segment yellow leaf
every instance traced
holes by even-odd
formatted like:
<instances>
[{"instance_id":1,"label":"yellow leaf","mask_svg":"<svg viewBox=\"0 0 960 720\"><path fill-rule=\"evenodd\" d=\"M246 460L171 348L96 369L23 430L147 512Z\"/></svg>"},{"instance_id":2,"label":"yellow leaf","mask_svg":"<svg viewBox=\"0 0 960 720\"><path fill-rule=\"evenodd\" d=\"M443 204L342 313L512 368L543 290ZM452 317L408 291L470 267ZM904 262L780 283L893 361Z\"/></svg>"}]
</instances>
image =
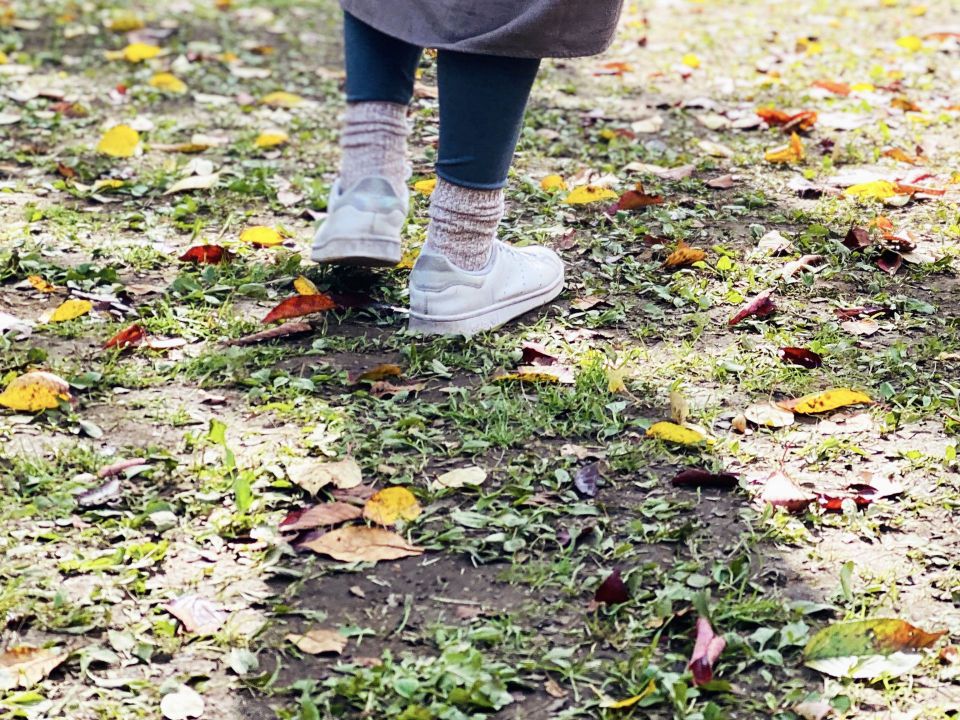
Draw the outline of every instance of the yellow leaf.
<instances>
[{"instance_id":1,"label":"yellow leaf","mask_svg":"<svg viewBox=\"0 0 960 720\"><path fill-rule=\"evenodd\" d=\"M132 63L138 63L158 56L161 52L161 48L156 46L144 43L133 43L122 49L122 56L125 61Z\"/></svg>"},{"instance_id":2,"label":"yellow leaf","mask_svg":"<svg viewBox=\"0 0 960 720\"><path fill-rule=\"evenodd\" d=\"M155 74L149 81L149 86L159 89L163 91L178 94L186 93L187 88L186 84L181 80L172 74L167 72L161 72Z\"/></svg>"},{"instance_id":3,"label":"yellow leaf","mask_svg":"<svg viewBox=\"0 0 960 720\"><path fill-rule=\"evenodd\" d=\"M280 233L271 227L263 226L255 226L245 229L240 236L240 241L245 242L264 247L269 247L281 244L283 242L283 238Z\"/></svg>"},{"instance_id":4,"label":"yellow leaf","mask_svg":"<svg viewBox=\"0 0 960 720\"><path fill-rule=\"evenodd\" d=\"M681 445L696 445L706 442L706 437L697 431L681 426L671 422L662 421L656 423L647 430L646 436Z\"/></svg>"},{"instance_id":5,"label":"yellow leaf","mask_svg":"<svg viewBox=\"0 0 960 720\"><path fill-rule=\"evenodd\" d=\"M844 195L861 199L883 200L894 196L898 194L894 183L884 180L877 180L864 183L856 184L849 187L844 191Z\"/></svg>"},{"instance_id":6,"label":"yellow leaf","mask_svg":"<svg viewBox=\"0 0 960 720\"><path fill-rule=\"evenodd\" d=\"M108 156L121 158L134 156L140 141L139 133L127 125L121 124L113 127L106 131L101 138L96 148L97 152Z\"/></svg>"},{"instance_id":7,"label":"yellow leaf","mask_svg":"<svg viewBox=\"0 0 960 720\"><path fill-rule=\"evenodd\" d=\"M613 393L617 393L626 391L625 379L630 376L630 370L625 362L618 366L607 366L604 371L608 382L608 392Z\"/></svg>"},{"instance_id":8,"label":"yellow leaf","mask_svg":"<svg viewBox=\"0 0 960 720\"><path fill-rule=\"evenodd\" d=\"M0 395L0 404L13 410L35 412L46 409L53 409L58 407L61 401L69 402L72 398L69 391L69 385L65 380L51 373L42 371L31 371L13 379Z\"/></svg>"},{"instance_id":9,"label":"yellow leaf","mask_svg":"<svg viewBox=\"0 0 960 720\"><path fill-rule=\"evenodd\" d=\"M121 12L105 23L108 30L115 32L123 33L141 29L145 26L144 21L138 16L130 12Z\"/></svg>"},{"instance_id":10,"label":"yellow leaf","mask_svg":"<svg viewBox=\"0 0 960 720\"><path fill-rule=\"evenodd\" d=\"M321 294L313 282L301 274L294 280L293 284L296 291L301 295L316 295Z\"/></svg>"},{"instance_id":11,"label":"yellow leaf","mask_svg":"<svg viewBox=\"0 0 960 720\"><path fill-rule=\"evenodd\" d=\"M608 188L590 185L582 185L574 188L563 201L567 204L575 205L582 204L586 204L611 199L618 199L619 195L614 191Z\"/></svg>"},{"instance_id":12,"label":"yellow leaf","mask_svg":"<svg viewBox=\"0 0 960 720\"><path fill-rule=\"evenodd\" d=\"M51 323L68 321L86 314L92 309L92 304L89 300L76 299L72 298L65 301L53 311L49 319Z\"/></svg>"},{"instance_id":13,"label":"yellow leaf","mask_svg":"<svg viewBox=\"0 0 960 720\"><path fill-rule=\"evenodd\" d=\"M395 267L399 269L412 269L419 256L421 248L419 247L413 247L407 249L404 251L400 261Z\"/></svg>"},{"instance_id":14,"label":"yellow leaf","mask_svg":"<svg viewBox=\"0 0 960 720\"><path fill-rule=\"evenodd\" d=\"M867 82L861 82L850 85L851 92L873 92L877 89L874 84Z\"/></svg>"},{"instance_id":15,"label":"yellow leaf","mask_svg":"<svg viewBox=\"0 0 960 720\"><path fill-rule=\"evenodd\" d=\"M260 133L254 142L255 146L261 148L266 148L273 147L285 144L289 141L289 137L286 133L279 131L265 132Z\"/></svg>"},{"instance_id":16,"label":"yellow leaf","mask_svg":"<svg viewBox=\"0 0 960 720\"><path fill-rule=\"evenodd\" d=\"M695 53L689 53L684 55L681 59L682 64L695 69L701 67L701 62L699 58Z\"/></svg>"},{"instance_id":17,"label":"yellow leaf","mask_svg":"<svg viewBox=\"0 0 960 720\"><path fill-rule=\"evenodd\" d=\"M97 192L105 189L109 190L124 187L125 183L124 181L117 179L103 179L95 182L91 189L91 192Z\"/></svg>"},{"instance_id":18,"label":"yellow leaf","mask_svg":"<svg viewBox=\"0 0 960 720\"><path fill-rule=\"evenodd\" d=\"M622 700L616 701L609 699L602 700L600 704L601 708L618 709L630 707L652 694L656 689L656 683L652 678L642 692L637 695Z\"/></svg>"},{"instance_id":19,"label":"yellow leaf","mask_svg":"<svg viewBox=\"0 0 960 720\"><path fill-rule=\"evenodd\" d=\"M401 536L396 533L380 528L361 526L348 526L324 534L315 539L304 542L301 546L343 562L376 562L382 560L389 560L422 554L424 549L410 544Z\"/></svg>"},{"instance_id":20,"label":"yellow leaf","mask_svg":"<svg viewBox=\"0 0 960 720\"><path fill-rule=\"evenodd\" d=\"M923 41L920 37L914 36L904 36L899 38L896 42L898 46L910 52L917 52L923 48Z\"/></svg>"},{"instance_id":21,"label":"yellow leaf","mask_svg":"<svg viewBox=\"0 0 960 720\"><path fill-rule=\"evenodd\" d=\"M295 94L283 91L277 91L268 94L261 99L260 103L271 107L286 108L291 108L303 103L303 98Z\"/></svg>"},{"instance_id":22,"label":"yellow leaf","mask_svg":"<svg viewBox=\"0 0 960 720\"><path fill-rule=\"evenodd\" d=\"M437 178L431 178L429 179L421 180L414 183L413 187L415 191L427 196L430 196L435 189L437 182Z\"/></svg>"},{"instance_id":23,"label":"yellow leaf","mask_svg":"<svg viewBox=\"0 0 960 720\"><path fill-rule=\"evenodd\" d=\"M57 288L53 285L38 275L32 275L27 278L30 284L38 291L44 293L51 293L56 292Z\"/></svg>"},{"instance_id":24,"label":"yellow leaf","mask_svg":"<svg viewBox=\"0 0 960 720\"><path fill-rule=\"evenodd\" d=\"M399 520L413 520L421 514L421 507L413 494L404 487L391 487L379 491L372 496L364 506L363 517L369 521L382 525L389 526L394 524Z\"/></svg>"},{"instance_id":25,"label":"yellow leaf","mask_svg":"<svg viewBox=\"0 0 960 720\"><path fill-rule=\"evenodd\" d=\"M4 52L0 51L0 65L3 65L8 63L9 62L9 58L8 57Z\"/></svg>"},{"instance_id":26,"label":"yellow leaf","mask_svg":"<svg viewBox=\"0 0 960 720\"><path fill-rule=\"evenodd\" d=\"M789 144L784 146L773 149L767 152L764 157L767 162L776 163L791 163L798 162L804 159L805 153L803 144L799 136L793 132Z\"/></svg>"},{"instance_id":27,"label":"yellow leaf","mask_svg":"<svg viewBox=\"0 0 960 720\"><path fill-rule=\"evenodd\" d=\"M556 174L552 174L545 177L541 180L540 185L542 189L549 192L567 189L567 185L562 176Z\"/></svg>"},{"instance_id":28,"label":"yellow leaf","mask_svg":"<svg viewBox=\"0 0 960 720\"><path fill-rule=\"evenodd\" d=\"M795 400L782 402L780 406L797 414L812 414L826 412L847 406L873 403L872 399L865 393L844 388L839 389L833 389L819 393L808 395Z\"/></svg>"}]
</instances>

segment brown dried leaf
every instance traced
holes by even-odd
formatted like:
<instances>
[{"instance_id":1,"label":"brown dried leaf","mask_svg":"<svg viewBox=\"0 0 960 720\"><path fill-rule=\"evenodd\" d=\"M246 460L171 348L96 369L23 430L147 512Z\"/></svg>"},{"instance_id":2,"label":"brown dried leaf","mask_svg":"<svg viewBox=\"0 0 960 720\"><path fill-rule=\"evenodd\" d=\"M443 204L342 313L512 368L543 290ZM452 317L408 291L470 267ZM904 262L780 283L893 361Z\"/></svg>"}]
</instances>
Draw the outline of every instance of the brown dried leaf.
<instances>
[{"instance_id":1,"label":"brown dried leaf","mask_svg":"<svg viewBox=\"0 0 960 720\"><path fill-rule=\"evenodd\" d=\"M349 526L327 533L299 546L342 562L375 562L383 560L390 560L419 555L424 552L423 548L413 546L397 533L380 528L361 526Z\"/></svg>"}]
</instances>

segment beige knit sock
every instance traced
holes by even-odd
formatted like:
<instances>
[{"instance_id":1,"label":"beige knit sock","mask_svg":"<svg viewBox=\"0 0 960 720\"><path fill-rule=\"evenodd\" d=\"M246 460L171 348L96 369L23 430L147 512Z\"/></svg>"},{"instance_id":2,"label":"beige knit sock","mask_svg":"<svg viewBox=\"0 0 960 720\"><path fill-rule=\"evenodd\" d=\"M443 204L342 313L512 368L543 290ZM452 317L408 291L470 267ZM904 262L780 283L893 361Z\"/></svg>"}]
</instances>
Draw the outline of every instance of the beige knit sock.
<instances>
[{"instance_id":1,"label":"beige knit sock","mask_svg":"<svg viewBox=\"0 0 960 720\"><path fill-rule=\"evenodd\" d=\"M348 103L341 137L341 166L340 170L341 186L346 190L363 178L375 175L384 176L401 195L409 175L406 157L407 138L409 129L406 117L407 106L388 102L359 102Z\"/></svg>"},{"instance_id":2,"label":"beige knit sock","mask_svg":"<svg viewBox=\"0 0 960 720\"><path fill-rule=\"evenodd\" d=\"M480 190L462 187L439 179L431 197L427 238L427 245L464 270L474 271L482 269L487 263L492 245L496 237L499 223L504 213L504 194L502 189L490 190Z\"/></svg>"}]
</instances>

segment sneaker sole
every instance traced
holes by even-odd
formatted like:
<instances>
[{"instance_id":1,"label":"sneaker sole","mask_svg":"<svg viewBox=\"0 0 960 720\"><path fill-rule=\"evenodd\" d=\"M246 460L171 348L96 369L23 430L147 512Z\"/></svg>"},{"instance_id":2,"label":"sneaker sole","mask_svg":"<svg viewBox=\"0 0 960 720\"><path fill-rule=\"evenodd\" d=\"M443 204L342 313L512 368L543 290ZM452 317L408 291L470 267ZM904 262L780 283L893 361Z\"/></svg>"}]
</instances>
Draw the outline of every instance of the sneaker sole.
<instances>
[{"instance_id":1,"label":"sneaker sole","mask_svg":"<svg viewBox=\"0 0 960 720\"><path fill-rule=\"evenodd\" d=\"M495 329L520 316L550 302L560 295L564 288L564 277L562 274L553 284L532 294L503 303L475 314L469 314L451 317L441 317L418 315L410 312L408 327L410 332L427 335L460 335L471 336L480 332Z\"/></svg>"},{"instance_id":2,"label":"sneaker sole","mask_svg":"<svg viewBox=\"0 0 960 720\"><path fill-rule=\"evenodd\" d=\"M402 256L400 243L394 238L369 236L361 237L336 237L325 239L323 244L311 249L311 260L318 263L376 267L395 266L400 262Z\"/></svg>"}]
</instances>

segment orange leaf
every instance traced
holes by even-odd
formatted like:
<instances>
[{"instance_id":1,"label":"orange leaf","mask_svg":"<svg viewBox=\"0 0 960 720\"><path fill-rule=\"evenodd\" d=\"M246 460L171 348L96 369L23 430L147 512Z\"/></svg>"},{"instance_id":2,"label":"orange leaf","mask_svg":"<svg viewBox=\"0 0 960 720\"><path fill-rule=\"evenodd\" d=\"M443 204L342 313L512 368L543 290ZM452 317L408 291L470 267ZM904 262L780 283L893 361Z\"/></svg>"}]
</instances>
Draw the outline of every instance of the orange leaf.
<instances>
[{"instance_id":1,"label":"orange leaf","mask_svg":"<svg viewBox=\"0 0 960 720\"><path fill-rule=\"evenodd\" d=\"M218 245L207 244L192 247L179 257L180 261L207 264L217 264L229 259L231 255L226 249Z\"/></svg>"},{"instance_id":2,"label":"orange leaf","mask_svg":"<svg viewBox=\"0 0 960 720\"><path fill-rule=\"evenodd\" d=\"M629 211L649 206L663 204L665 201L663 197L658 195L650 195L645 192L641 183L637 183L634 190L627 191L620 196L618 200L610 209L611 214L622 210Z\"/></svg>"},{"instance_id":3,"label":"orange leaf","mask_svg":"<svg viewBox=\"0 0 960 720\"><path fill-rule=\"evenodd\" d=\"M803 144L799 136L794 132L791 137L788 145L772 149L765 154L764 158L767 162L776 163L789 163L798 162L804 159L805 155Z\"/></svg>"},{"instance_id":4,"label":"orange leaf","mask_svg":"<svg viewBox=\"0 0 960 720\"><path fill-rule=\"evenodd\" d=\"M57 291L56 287L38 275L32 275L27 278L30 284L38 291L42 293L52 293Z\"/></svg>"},{"instance_id":5,"label":"orange leaf","mask_svg":"<svg viewBox=\"0 0 960 720\"><path fill-rule=\"evenodd\" d=\"M893 99L891 102L891 107L902 110L905 112L922 112L921 107L907 98L902 96Z\"/></svg>"},{"instance_id":6,"label":"orange leaf","mask_svg":"<svg viewBox=\"0 0 960 720\"><path fill-rule=\"evenodd\" d=\"M834 94L842 96L846 96L851 93L851 89L849 85L845 83L825 80L819 80L812 83L813 87L817 87L828 91Z\"/></svg>"},{"instance_id":7,"label":"orange leaf","mask_svg":"<svg viewBox=\"0 0 960 720\"><path fill-rule=\"evenodd\" d=\"M704 259L706 255L705 251L689 246L685 241L680 240L677 245L676 249L669 255L664 263L665 267L682 267L687 266Z\"/></svg>"},{"instance_id":8,"label":"orange leaf","mask_svg":"<svg viewBox=\"0 0 960 720\"><path fill-rule=\"evenodd\" d=\"M332 298L324 294L300 295L286 299L269 312L262 322L269 323L333 309L336 305Z\"/></svg>"},{"instance_id":9,"label":"orange leaf","mask_svg":"<svg viewBox=\"0 0 960 720\"><path fill-rule=\"evenodd\" d=\"M946 194L946 189L926 187L918 185L899 183L894 183L897 194L914 194L919 193L923 194L941 196Z\"/></svg>"},{"instance_id":10,"label":"orange leaf","mask_svg":"<svg viewBox=\"0 0 960 720\"><path fill-rule=\"evenodd\" d=\"M143 327L138 323L134 323L119 332L104 344L104 349L115 348L124 348L139 344L146 337L146 333Z\"/></svg>"},{"instance_id":11,"label":"orange leaf","mask_svg":"<svg viewBox=\"0 0 960 720\"><path fill-rule=\"evenodd\" d=\"M908 154L903 150L899 148L890 148L882 152L883 157L889 157L899 161L913 165L917 165L921 163L920 158Z\"/></svg>"}]
</instances>

